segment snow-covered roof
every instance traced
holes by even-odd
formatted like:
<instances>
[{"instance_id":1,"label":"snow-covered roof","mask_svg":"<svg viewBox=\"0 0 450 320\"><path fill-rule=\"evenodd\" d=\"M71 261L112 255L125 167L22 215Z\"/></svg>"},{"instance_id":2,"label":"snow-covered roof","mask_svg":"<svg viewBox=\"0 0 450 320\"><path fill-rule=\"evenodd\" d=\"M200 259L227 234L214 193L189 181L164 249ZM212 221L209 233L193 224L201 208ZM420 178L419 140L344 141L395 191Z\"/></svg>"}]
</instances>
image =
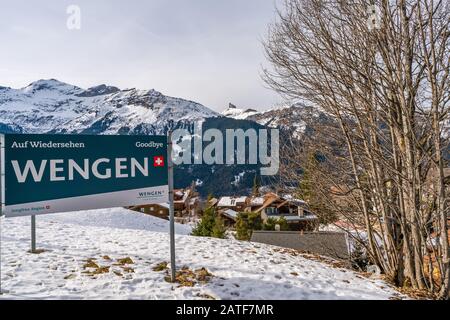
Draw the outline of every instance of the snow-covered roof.
<instances>
[{"instance_id":1,"label":"snow-covered roof","mask_svg":"<svg viewBox=\"0 0 450 320\"><path fill-rule=\"evenodd\" d=\"M178 203L182 203L186 202L186 201L190 194L190 189L182 190L184 189L177 189L179 190L174 190L174 192L175 196L183 198L174 200L174 202Z\"/></svg>"},{"instance_id":2,"label":"snow-covered roof","mask_svg":"<svg viewBox=\"0 0 450 320\"><path fill-rule=\"evenodd\" d=\"M238 212L235 211L231 209L227 209L222 212L223 214L224 215L234 220L236 220L238 216Z\"/></svg>"},{"instance_id":3,"label":"snow-covered roof","mask_svg":"<svg viewBox=\"0 0 450 320\"><path fill-rule=\"evenodd\" d=\"M293 202L301 204L305 204L307 203L303 200L298 198L296 198L290 194L287 194L282 196L283 198L292 202Z\"/></svg>"},{"instance_id":4,"label":"snow-covered roof","mask_svg":"<svg viewBox=\"0 0 450 320\"><path fill-rule=\"evenodd\" d=\"M252 198L250 203L251 203L252 206L256 206L263 205L264 203L264 198L262 197L256 197Z\"/></svg>"},{"instance_id":5,"label":"snow-covered roof","mask_svg":"<svg viewBox=\"0 0 450 320\"><path fill-rule=\"evenodd\" d=\"M241 204L246 202L247 201L247 197L246 196L236 197L224 196L226 197L221 197L217 205L217 206L222 207L230 207L238 205L236 204Z\"/></svg>"}]
</instances>

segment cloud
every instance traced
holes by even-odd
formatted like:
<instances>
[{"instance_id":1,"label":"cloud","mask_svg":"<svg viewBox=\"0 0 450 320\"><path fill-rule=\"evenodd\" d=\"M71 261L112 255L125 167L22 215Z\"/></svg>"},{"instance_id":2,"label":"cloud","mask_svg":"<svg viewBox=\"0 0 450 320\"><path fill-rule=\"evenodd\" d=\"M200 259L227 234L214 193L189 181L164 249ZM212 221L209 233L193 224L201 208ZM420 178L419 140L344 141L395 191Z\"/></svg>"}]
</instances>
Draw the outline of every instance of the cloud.
<instances>
[{"instance_id":1,"label":"cloud","mask_svg":"<svg viewBox=\"0 0 450 320\"><path fill-rule=\"evenodd\" d=\"M96 1L81 0L69 1L42 0L39 7L22 0L4 4L0 13L0 35L2 42L0 53L0 85L21 87L39 78L56 78L83 87L87 87L103 83L124 87L153 88L166 94L194 100L219 111L223 109L231 102L239 106L264 109L280 101L279 96L265 88L260 77L261 64L266 63L260 41L266 32L267 26L274 18L274 0L219 1L201 0L162 0L125 2L100 0ZM81 7L81 30L67 30L66 25L68 4L75 4Z\"/></svg>"}]
</instances>

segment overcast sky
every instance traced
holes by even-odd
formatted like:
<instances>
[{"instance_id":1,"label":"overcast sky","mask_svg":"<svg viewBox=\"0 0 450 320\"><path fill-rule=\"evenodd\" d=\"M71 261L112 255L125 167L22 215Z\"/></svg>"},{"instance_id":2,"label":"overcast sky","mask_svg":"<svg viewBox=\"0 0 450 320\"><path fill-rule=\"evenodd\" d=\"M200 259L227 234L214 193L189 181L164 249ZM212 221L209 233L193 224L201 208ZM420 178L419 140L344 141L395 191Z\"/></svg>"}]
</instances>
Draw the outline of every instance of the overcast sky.
<instances>
[{"instance_id":1,"label":"overcast sky","mask_svg":"<svg viewBox=\"0 0 450 320\"><path fill-rule=\"evenodd\" d=\"M262 65L268 65L264 56L261 42L267 33L267 25L275 20L275 6L278 0L88 0L74 0L70 1L52 0L31 1L27 0L0 0L0 85L19 88L39 79L55 78L85 88L103 83L124 88L154 89L166 94L196 101L221 112L231 102L241 107L264 109L280 102L281 98L266 87L261 79ZM65 13L70 4L78 5L81 10L81 30L69 30L66 25L69 14Z\"/></svg>"}]
</instances>

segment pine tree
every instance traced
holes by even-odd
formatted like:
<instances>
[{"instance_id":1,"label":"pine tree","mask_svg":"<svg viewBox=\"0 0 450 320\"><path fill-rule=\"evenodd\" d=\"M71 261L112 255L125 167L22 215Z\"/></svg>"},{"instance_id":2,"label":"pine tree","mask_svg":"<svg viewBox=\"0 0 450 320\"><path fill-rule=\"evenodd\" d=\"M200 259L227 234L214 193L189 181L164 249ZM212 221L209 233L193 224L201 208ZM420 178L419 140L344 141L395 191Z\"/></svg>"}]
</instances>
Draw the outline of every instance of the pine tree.
<instances>
[{"instance_id":1,"label":"pine tree","mask_svg":"<svg viewBox=\"0 0 450 320\"><path fill-rule=\"evenodd\" d=\"M274 217L269 217L265 223L263 225L263 230L269 230L274 231L277 224L280 226L280 231L287 231L290 229L286 219L284 218L286 217L281 217L277 219L273 218Z\"/></svg>"},{"instance_id":2,"label":"pine tree","mask_svg":"<svg viewBox=\"0 0 450 320\"><path fill-rule=\"evenodd\" d=\"M215 224L216 215L215 210L213 207L209 207L211 208L207 208L204 212L201 220L192 231L192 235L197 236L207 236L205 237L211 236L213 228L214 228Z\"/></svg>"},{"instance_id":3,"label":"pine tree","mask_svg":"<svg viewBox=\"0 0 450 320\"><path fill-rule=\"evenodd\" d=\"M223 219L216 213L215 208L211 207L205 210L201 220L192 231L192 235L197 236L210 237L221 238L225 238L226 229L224 223Z\"/></svg>"},{"instance_id":4,"label":"pine tree","mask_svg":"<svg viewBox=\"0 0 450 320\"><path fill-rule=\"evenodd\" d=\"M248 213L242 212L244 213L239 213L236 223L236 238L239 240L249 240L250 238L248 232L249 228L247 218Z\"/></svg>"},{"instance_id":5,"label":"pine tree","mask_svg":"<svg viewBox=\"0 0 450 320\"><path fill-rule=\"evenodd\" d=\"M218 215L215 219L215 223L211 234L212 237L224 239L226 234L226 230L223 219L219 216Z\"/></svg>"},{"instance_id":6,"label":"pine tree","mask_svg":"<svg viewBox=\"0 0 450 320\"><path fill-rule=\"evenodd\" d=\"M247 212L241 212L238 216L236 223L236 238L239 240L250 240L253 230L262 230L262 223L261 218L259 213Z\"/></svg>"}]
</instances>

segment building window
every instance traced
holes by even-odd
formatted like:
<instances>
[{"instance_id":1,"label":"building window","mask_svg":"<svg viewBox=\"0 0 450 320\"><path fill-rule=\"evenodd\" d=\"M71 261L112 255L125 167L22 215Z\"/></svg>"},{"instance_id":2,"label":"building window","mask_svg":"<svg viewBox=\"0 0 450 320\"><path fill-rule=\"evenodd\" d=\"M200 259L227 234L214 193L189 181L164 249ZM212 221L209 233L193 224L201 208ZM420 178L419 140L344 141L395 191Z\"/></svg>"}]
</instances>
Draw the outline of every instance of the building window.
<instances>
[{"instance_id":1,"label":"building window","mask_svg":"<svg viewBox=\"0 0 450 320\"><path fill-rule=\"evenodd\" d=\"M154 207L150 207L150 211L154 211Z\"/></svg>"},{"instance_id":2,"label":"building window","mask_svg":"<svg viewBox=\"0 0 450 320\"><path fill-rule=\"evenodd\" d=\"M164 213L163 210L160 210L159 213L162 214Z\"/></svg>"},{"instance_id":3,"label":"building window","mask_svg":"<svg viewBox=\"0 0 450 320\"><path fill-rule=\"evenodd\" d=\"M143 213L145 213L145 208L140 208L140 211Z\"/></svg>"},{"instance_id":4,"label":"building window","mask_svg":"<svg viewBox=\"0 0 450 320\"><path fill-rule=\"evenodd\" d=\"M305 217L303 216L307 215L307 211L300 207L298 207L298 215L301 217Z\"/></svg>"},{"instance_id":5,"label":"building window","mask_svg":"<svg viewBox=\"0 0 450 320\"><path fill-rule=\"evenodd\" d=\"M278 213L278 209L274 207L270 207L266 208L266 214L269 215L277 215Z\"/></svg>"}]
</instances>

